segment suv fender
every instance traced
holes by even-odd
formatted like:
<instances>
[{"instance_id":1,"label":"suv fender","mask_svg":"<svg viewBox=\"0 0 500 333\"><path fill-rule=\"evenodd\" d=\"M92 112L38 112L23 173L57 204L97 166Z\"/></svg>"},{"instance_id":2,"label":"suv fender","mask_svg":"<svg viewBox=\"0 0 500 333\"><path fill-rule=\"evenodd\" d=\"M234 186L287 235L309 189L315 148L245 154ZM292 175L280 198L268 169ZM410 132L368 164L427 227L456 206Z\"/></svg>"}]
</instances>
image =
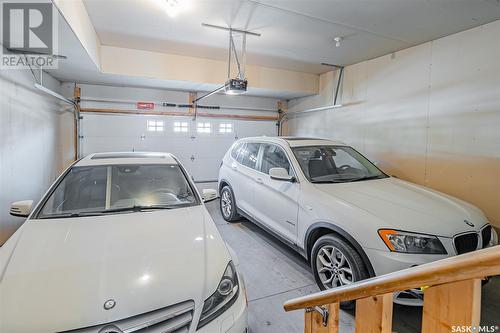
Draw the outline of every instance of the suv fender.
<instances>
[{"instance_id":1,"label":"suv fender","mask_svg":"<svg viewBox=\"0 0 500 333\"><path fill-rule=\"evenodd\" d=\"M361 257L366 267L370 277L374 277L375 273L371 263L368 257L365 252L361 246L350 234L340 227L330 222L317 222L309 226L305 234L304 243L304 249L306 258L310 261L310 253L312 248L314 244L315 239L317 239L323 235L330 233L333 233L338 235L345 239L350 245L352 245ZM313 237L315 233L315 231L319 231L319 229L326 229L331 232L321 232L317 237Z\"/></svg>"}]
</instances>

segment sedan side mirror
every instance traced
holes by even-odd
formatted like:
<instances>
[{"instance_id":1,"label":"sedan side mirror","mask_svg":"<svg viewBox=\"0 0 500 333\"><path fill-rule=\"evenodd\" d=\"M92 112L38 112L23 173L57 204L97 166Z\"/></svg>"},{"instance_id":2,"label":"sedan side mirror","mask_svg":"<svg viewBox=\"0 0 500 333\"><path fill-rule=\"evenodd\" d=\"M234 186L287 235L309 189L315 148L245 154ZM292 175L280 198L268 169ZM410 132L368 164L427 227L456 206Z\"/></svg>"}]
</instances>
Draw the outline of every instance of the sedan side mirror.
<instances>
[{"instance_id":1,"label":"sedan side mirror","mask_svg":"<svg viewBox=\"0 0 500 333\"><path fill-rule=\"evenodd\" d=\"M216 199L217 197L217 191L214 189L203 189L202 194L202 198L205 203Z\"/></svg>"},{"instance_id":2,"label":"sedan side mirror","mask_svg":"<svg viewBox=\"0 0 500 333\"><path fill-rule=\"evenodd\" d=\"M18 217L27 217L30 215L33 203L33 200L26 200L22 201L18 201L11 204L10 211L10 215Z\"/></svg>"},{"instance_id":3,"label":"sedan side mirror","mask_svg":"<svg viewBox=\"0 0 500 333\"><path fill-rule=\"evenodd\" d=\"M269 171L269 176L273 179L277 180L288 181L292 182L296 179L293 176L289 175L288 171L286 169L282 168L271 168Z\"/></svg>"}]
</instances>

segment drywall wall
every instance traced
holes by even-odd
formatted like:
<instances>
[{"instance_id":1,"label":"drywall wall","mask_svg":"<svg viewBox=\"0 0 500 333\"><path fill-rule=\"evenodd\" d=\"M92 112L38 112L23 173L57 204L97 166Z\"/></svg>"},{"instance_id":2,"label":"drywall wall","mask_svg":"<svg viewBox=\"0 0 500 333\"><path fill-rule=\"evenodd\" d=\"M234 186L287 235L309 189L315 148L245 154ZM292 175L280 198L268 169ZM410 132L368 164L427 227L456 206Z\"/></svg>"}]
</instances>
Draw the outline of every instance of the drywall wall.
<instances>
[{"instance_id":1,"label":"drywall wall","mask_svg":"<svg viewBox=\"0 0 500 333\"><path fill-rule=\"evenodd\" d=\"M9 213L10 203L17 200L32 199L36 202L71 159L73 145L63 146L68 140L72 141L72 137L67 134L68 128L72 128L72 118L71 114L62 110L62 106L56 99L33 88L33 77L29 70L0 70L0 241L0 247L23 222L23 218L11 217ZM61 83L46 74L44 78L44 85L54 90L58 91Z\"/></svg>"},{"instance_id":2,"label":"drywall wall","mask_svg":"<svg viewBox=\"0 0 500 333\"><path fill-rule=\"evenodd\" d=\"M344 107L292 117L287 126L289 134L327 137L341 140L356 147L389 173L416 183L428 186L468 201L480 207L495 226L500 227L500 41L500 20L492 23L469 30L385 56L347 67L340 102ZM319 96L309 97L288 101L289 111L297 111L331 104L333 97L332 91L337 73L323 74Z\"/></svg>"}]
</instances>

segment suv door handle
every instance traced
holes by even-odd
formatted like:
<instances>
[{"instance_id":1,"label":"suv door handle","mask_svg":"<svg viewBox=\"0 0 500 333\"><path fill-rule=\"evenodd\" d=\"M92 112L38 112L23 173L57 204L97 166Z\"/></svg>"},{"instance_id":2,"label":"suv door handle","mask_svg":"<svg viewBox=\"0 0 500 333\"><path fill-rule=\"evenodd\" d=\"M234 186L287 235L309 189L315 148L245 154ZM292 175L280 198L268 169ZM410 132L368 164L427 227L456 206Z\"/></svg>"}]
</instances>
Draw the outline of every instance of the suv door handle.
<instances>
[{"instance_id":1,"label":"suv door handle","mask_svg":"<svg viewBox=\"0 0 500 333\"><path fill-rule=\"evenodd\" d=\"M256 178L255 181L260 184L263 184L263 182L262 178L258 177L260 178Z\"/></svg>"},{"instance_id":2,"label":"suv door handle","mask_svg":"<svg viewBox=\"0 0 500 333\"><path fill-rule=\"evenodd\" d=\"M234 162L232 165L231 163L231 167L233 170L237 170L237 166Z\"/></svg>"}]
</instances>

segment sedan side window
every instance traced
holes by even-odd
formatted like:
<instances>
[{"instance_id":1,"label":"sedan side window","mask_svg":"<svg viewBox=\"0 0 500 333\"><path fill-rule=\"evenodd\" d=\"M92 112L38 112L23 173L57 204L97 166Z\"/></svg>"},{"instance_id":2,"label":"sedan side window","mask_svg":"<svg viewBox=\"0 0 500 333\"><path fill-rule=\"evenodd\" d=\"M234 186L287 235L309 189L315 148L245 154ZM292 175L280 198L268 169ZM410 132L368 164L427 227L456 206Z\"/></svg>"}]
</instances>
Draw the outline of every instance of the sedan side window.
<instances>
[{"instance_id":1,"label":"sedan side window","mask_svg":"<svg viewBox=\"0 0 500 333\"><path fill-rule=\"evenodd\" d=\"M238 161L243 165L251 168L256 169L258 155L261 143L247 143L242 149L238 157Z\"/></svg>"},{"instance_id":2,"label":"sedan side window","mask_svg":"<svg viewBox=\"0 0 500 333\"><path fill-rule=\"evenodd\" d=\"M289 175L294 175L289 161L284 151L279 146L271 144L264 144L264 150L262 158L261 167L260 171L268 175L271 168L283 168L288 171Z\"/></svg>"}]
</instances>

